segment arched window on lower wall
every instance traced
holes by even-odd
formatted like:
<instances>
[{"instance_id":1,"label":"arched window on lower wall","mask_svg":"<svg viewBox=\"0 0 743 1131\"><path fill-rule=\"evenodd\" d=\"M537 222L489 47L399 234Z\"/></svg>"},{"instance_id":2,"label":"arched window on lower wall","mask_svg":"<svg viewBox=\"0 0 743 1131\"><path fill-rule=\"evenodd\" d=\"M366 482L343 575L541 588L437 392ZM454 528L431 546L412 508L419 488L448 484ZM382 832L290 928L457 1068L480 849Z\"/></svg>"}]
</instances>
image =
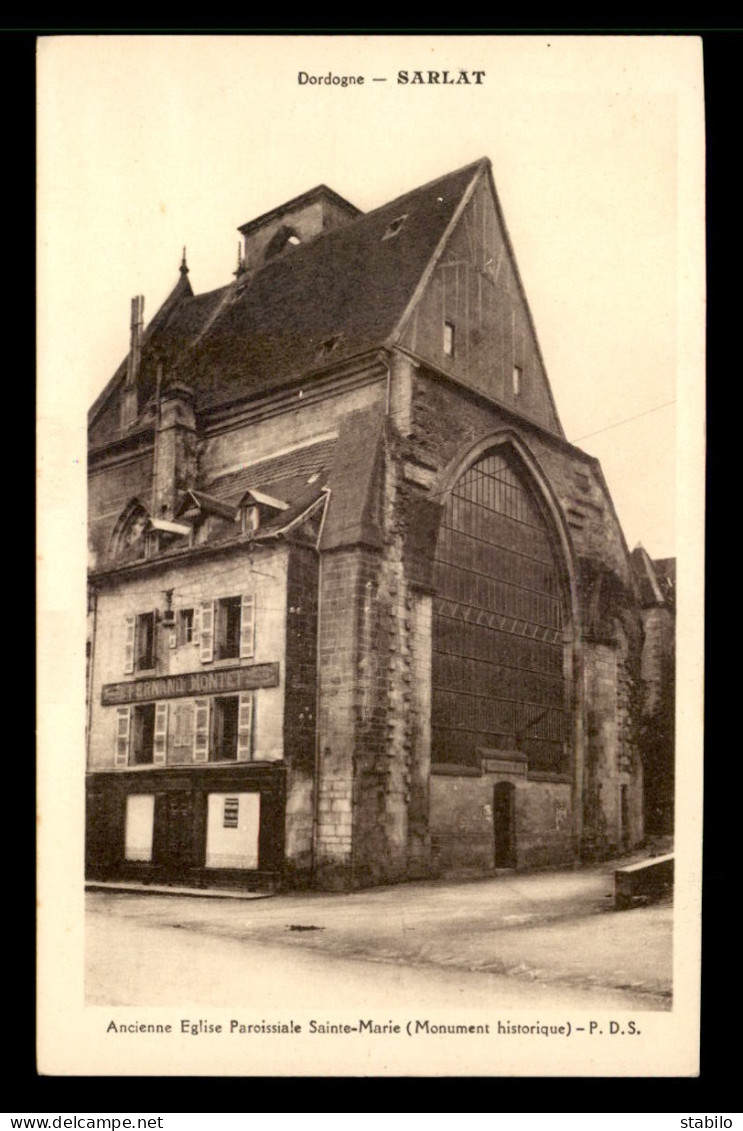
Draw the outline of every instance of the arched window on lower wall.
<instances>
[{"instance_id":1,"label":"arched window on lower wall","mask_svg":"<svg viewBox=\"0 0 743 1131\"><path fill-rule=\"evenodd\" d=\"M564 773L569 770L568 741L569 733L565 665L566 581L551 526L524 469L508 449L502 448L480 457L456 482L446 501L436 549L433 630L433 659L432 762L479 766L483 750L516 751L527 757L530 770Z\"/></svg>"}]
</instances>

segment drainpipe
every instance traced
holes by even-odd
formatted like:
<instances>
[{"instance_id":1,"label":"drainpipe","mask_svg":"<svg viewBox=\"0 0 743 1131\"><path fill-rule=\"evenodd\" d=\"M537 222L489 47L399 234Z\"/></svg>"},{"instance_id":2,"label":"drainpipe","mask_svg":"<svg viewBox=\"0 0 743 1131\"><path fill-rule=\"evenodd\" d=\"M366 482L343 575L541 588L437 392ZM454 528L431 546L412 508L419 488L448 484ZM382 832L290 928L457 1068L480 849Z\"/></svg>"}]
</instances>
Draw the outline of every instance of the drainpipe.
<instances>
[{"instance_id":1,"label":"drainpipe","mask_svg":"<svg viewBox=\"0 0 743 1131\"><path fill-rule=\"evenodd\" d=\"M319 822L320 774L322 757L321 752L320 709L321 702L320 687L321 638L322 620L322 570L323 562L320 548L331 497L331 489L325 488L326 502L314 548L318 562L317 595L316 657L315 751L313 781L313 813L311 881L314 887L316 875Z\"/></svg>"},{"instance_id":2,"label":"drainpipe","mask_svg":"<svg viewBox=\"0 0 743 1131\"><path fill-rule=\"evenodd\" d=\"M572 666L574 734L573 782L572 790L573 796L573 824L574 848L576 863L582 859L583 851L584 819L583 809L584 805L585 741L584 717L585 705L585 678L584 657L580 630L574 612L572 630Z\"/></svg>"},{"instance_id":3,"label":"drainpipe","mask_svg":"<svg viewBox=\"0 0 743 1131\"><path fill-rule=\"evenodd\" d=\"M86 736L86 773L90 768L90 751L94 676L95 646L97 619L97 590L93 587L92 594L93 601L92 616L93 615L90 643L90 652L87 685L87 691L88 699L87 703Z\"/></svg>"}]
</instances>

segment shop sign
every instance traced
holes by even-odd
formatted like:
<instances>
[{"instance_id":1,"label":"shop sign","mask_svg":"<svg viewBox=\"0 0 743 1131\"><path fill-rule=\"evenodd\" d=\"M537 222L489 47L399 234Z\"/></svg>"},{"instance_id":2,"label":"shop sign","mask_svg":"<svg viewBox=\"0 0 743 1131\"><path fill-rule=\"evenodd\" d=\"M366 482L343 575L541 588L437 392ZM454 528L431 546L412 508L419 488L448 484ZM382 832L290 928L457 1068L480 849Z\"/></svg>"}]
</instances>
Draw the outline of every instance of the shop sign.
<instances>
[{"instance_id":1,"label":"shop sign","mask_svg":"<svg viewBox=\"0 0 743 1131\"><path fill-rule=\"evenodd\" d=\"M279 663L264 663L249 666L209 671L199 671L171 676L155 677L139 680L104 684L102 688L101 701L104 706L117 705L150 700L158 700L179 697L226 693L276 687L279 683Z\"/></svg>"}]
</instances>

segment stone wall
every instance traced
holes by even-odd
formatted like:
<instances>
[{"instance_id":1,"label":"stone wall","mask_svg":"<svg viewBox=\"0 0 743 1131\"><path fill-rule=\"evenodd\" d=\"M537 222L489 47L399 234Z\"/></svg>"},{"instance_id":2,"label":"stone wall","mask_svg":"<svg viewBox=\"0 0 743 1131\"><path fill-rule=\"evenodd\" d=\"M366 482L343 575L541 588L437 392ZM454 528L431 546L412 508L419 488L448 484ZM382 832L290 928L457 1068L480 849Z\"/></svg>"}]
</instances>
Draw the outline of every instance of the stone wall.
<instances>
[{"instance_id":1,"label":"stone wall","mask_svg":"<svg viewBox=\"0 0 743 1131\"><path fill-rule=\"evenodd\" d=\"M431 779L431 818L432 866L435 872L456 871L490 871L495 865L494 788L498 782L511 781L515 788L514 825L514 867L521 868L552 866L571 863L573 859L571 783L567 781L527 779L526 775L514 777L474 770L469 774L435 772Z\"/></svg>"},{"instance_id":2,"label":"stone wall","mask_svg":"<svg viewBox=\"0 0 743 1131\"><path fill-rule=\"evenodd\" d=\"M324 553L322 564L320 631L320 693L321 697L318 853L317 873L320 884L361 886L426 874L429 865L428 792L430 749L430 596L415 590L405 576L402 532L395 520L397 468L388 457L378 470L383 536L380 550L361 547Z\"/></svg>"},{"instance_id":3,"label":"stone wall","mask_svg":"<svg viewBox=\"0 0 743 1131\"><path fill-rule=\"evenodd\" d=\"M289 547L286 604L287 611L284 719L284 756L287 766L286 795L286 855L283 880L287 886L305 885L310 881L312 865L314 818L314 784L316 741L317 673L317 639L318 557L313 547L294 544Z\"/></svg>"},{"instance_id":4,"label":"stone wall","mask_svg":"<svg viewBox=\"0 0 743 1131\"><path fill-rule=\"evenodd\" d=\"M133 451L91 469L88 480L89 548L90 568L102 568L107 562L110 540L116 522L132 498L139 498L145 507L149 508L152 497L153 446L151 435L149 443L145 442Z\"/></svg>"},{"instance_id":5,"label":"stone wall","mask_svg":"<svg viewBox=\"0 0 743 1131\"><path fill-rule=\"evenodd\" d=\"M312 386L281 397L270 409L266 406L253 420L238 420L231 424L213 425L204 429L199 447L199 467L200 481L205 482L243 466L255 463L298 445L307 444L336 434L347 416L352 412L384 404L385 390L384 382L377 381L310 401Z\"/></svg>"},{"instance_id":6,"label":"stone wall","mask_svg":"<svg viewBox=\"0 0 743 1131\"><path fill-rule=\"evenodd\" d=\"M586 712L586 752L584 778L584 810L583 855L585 859L601 859L641 843L644 833L642 806L643 776L639 745L638 660L631 642L620 630L614 643L595 643L586 645L584 652L584 669ZM624 813L622 806L622 790L627 790Z\"/></svg>"},{"instance_id":7,"label":"stone wall","mask_svg":"<svg viewBox=\"0 0 743 1131\"><path fill-rule=\"evenodd\" d=\"M642 655L643 701L642 752L645 787L645 820L647 833L653 835L670 835L674 829L675 757L675 625L673 612L667 608L653 607L643 611L645 639Z\"/></svg>"},{"instance_id":8,"label":"stone wall","mask_svg":"<svg viewBox=\"0 0 743 1131\"><path fill-rule=\"evenodd\" d=\"M584 822L585 850L589 856L602 856L642 840L642 768L638 745L640 620L627 548L597 462L567 443L419 368L412 373L398 364L399 380L392 397L396 423L391 444L398 465L409 470L397 479L397 520L409 545L414 541L411 531L423 500L439 501L456 468L469 451L492 435L516 436L546 480L556 504L564 554L569 554L573 579L571 620L565 661L571 702L580 717L568 732L574 764L583 777L572 790L569 778L551 780L534 773L518 783L516 794L518 866L539 866L573 859ZM487 779L432 778L431 829L437 865L465 866L465 860L492 867L493 833L483 808L492 801L492 782ZM432 558L435 547L435 529L429 538L428 554ZM622 818L622 786L626 788L624 822ZM575 813L573 797L580 799Z\"/></svg>"},{"instance_id":9,"label":"stone wall","mask_svg":"<svg viewBox=\"0 0 743 1131\"><path fill-rule=\"evenodd\" d=\"M353 811L357 731L356 706L364 691L358 669L358 612L363 606L368 582L372 582L375 570L375 554L351 548L323 555L320 578L319 659L320 712L319 725L318 815L315 870L316 882L325 888L353 886ZM379 747L383 748L383 727L380 720L372 714L366 726L377 731Z\"/></svg>"},{"instance_id":10,"label":"stone wall","mask_svg":"<svg viewBox=\"0 0 743 1131\"><path fill-rule=\"evenodd\" d=\"M577 555L597 558L616 574L625 586L633 586L633 580L625 541L602 479L598 461L525 420L520 420L495 404L491 404L421 369L417 371L412 391L411 429L407 437L410 455L432 468L431 485L435 491L451 466L477 441L500 430L512 432L519 436L532 454L559 503Z\"/></svg>"}]
</instances>

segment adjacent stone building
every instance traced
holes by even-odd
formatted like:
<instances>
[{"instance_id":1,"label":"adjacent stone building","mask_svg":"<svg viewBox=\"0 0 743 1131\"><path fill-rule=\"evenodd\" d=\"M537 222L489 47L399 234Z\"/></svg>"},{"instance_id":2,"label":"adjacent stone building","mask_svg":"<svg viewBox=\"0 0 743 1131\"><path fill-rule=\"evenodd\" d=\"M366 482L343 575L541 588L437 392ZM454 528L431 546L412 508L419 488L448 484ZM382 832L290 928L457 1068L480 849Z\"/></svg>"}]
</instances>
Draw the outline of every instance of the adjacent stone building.
<instances>
[{"instance_id":1,"label":"adjacent stone building","mask_svg":"<svg viewBox=\"0 0 743 1131\"><path fill-rule=\"evenodd\" d=\"M641 740L644 770L644 822L646 835L667 836L673 833L674 822L675 744L675 660L676 566L675 559L652 559L641 544L632 551L632 559L638 582L643 624L643 648L641 660L641 672L643 696L641 710Z\"/></svg>"},{"instance_id":2,"label":"adjacent stone building","mask_svg":"<svg viewBox=\"0 0 743 1131\"><path fill-rule=\"evenodd\" d=\"M246 224L234 281L211 293L194 295L185 258L172 294L145 328L142 297L132 300L130 352L89 413L90 603L88 766L88 869L90 876L346 888L464 869L523 868L605 856L643 840L643 770L641 746L643 617L638 582L599 464L564 438L487 159L481 160L365 214L323 185Z\"/></svg>"}]
</instances>

